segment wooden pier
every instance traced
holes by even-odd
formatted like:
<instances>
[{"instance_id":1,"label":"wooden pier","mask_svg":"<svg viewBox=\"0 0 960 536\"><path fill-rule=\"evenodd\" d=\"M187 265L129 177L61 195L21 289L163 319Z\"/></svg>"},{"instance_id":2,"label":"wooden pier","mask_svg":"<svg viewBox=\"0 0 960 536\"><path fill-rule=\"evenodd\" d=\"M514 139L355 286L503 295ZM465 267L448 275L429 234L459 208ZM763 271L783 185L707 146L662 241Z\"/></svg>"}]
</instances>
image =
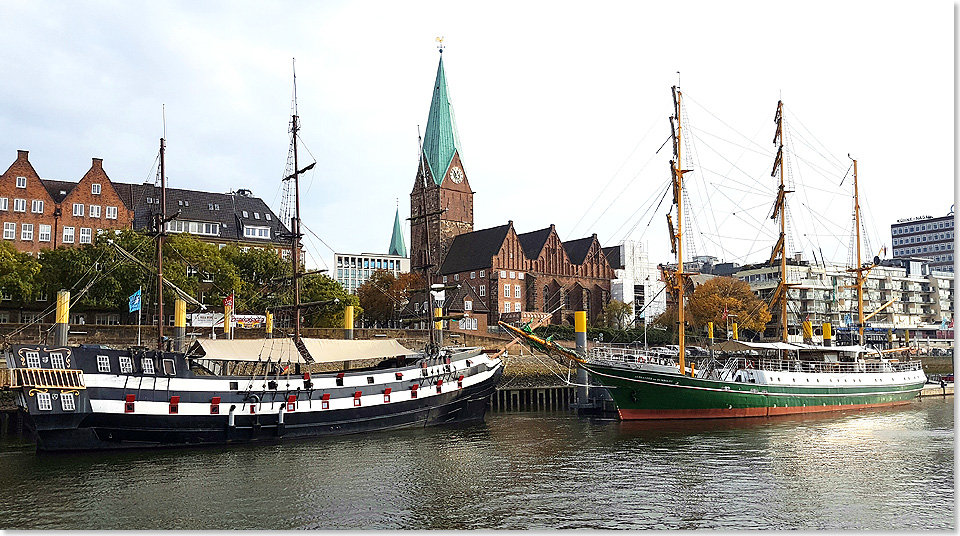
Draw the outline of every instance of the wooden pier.
<instances>
[{"instance_id":1,"label":"wooden pier","mask_svg":"<svg viewBox=\"0 0 960 536\"><path fill-rule=\"evenodd\" d=\"M568 411L575 400L575 388L570 386L552 386L550 387L515 388L498 388L491 397L491 410L496 411L540 411L544 410L563 411Z\"/></svg>"}]
</instances>

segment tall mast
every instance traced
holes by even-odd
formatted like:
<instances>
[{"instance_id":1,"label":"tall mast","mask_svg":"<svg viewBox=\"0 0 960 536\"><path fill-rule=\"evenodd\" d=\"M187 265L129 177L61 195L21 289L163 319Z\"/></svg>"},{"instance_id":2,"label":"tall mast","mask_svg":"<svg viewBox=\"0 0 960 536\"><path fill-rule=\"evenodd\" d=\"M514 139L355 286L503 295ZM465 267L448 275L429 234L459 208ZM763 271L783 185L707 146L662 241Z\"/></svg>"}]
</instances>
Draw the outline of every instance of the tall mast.
<instances>
[{"instance_id":1,"label":"tall mast","mask_svg":"<svg viewBox=\"0 0 960 536\"><path fill-rule=\"evenodd\" d=\"M853 159L854 199L854 219L856 238L856 280L858 303L858 316L859 344L864 345L864 325L863 302L863 285L865 277L861 261L860 220L860 211L858 193L857 164L857 160Z\"/></svg>"},{"instance_id":2,"label":"tall mast","mask_svg":"<svg viewBox=\"0 0 960 536\"><path fill-rule=\"evenodd\" d=\"M427 212L428 208L426 203L427 177L427 166L423 149L423 143L418 129L418 141L420 156L421 208L424 230L424 245L422 263L428 301L428 317L429 321L428 328L429 341L428 348L428 353L433 352L436 345L434 319L434 306L432 292L432 278L430 272L432 265L431 261L429 231L429 217L433 214Z\"/></svg>"},{"instance_id":3,"label":"tall mast","mask_svg":"<svg viewBox=\"0 0 960 536\"><path fill-rule=\"evenodd\" d=\"M158 278L157 282L158 318L158 350L162 352L164 335L163 288L162 251L165 233L164 228L166 220L165 160L165 138L160 138L160 181L161 185L160 204L160 212L156 219L155 224L157 235L156 245L157 249L157 272Z\"/></svg>"},{"instance_id":4,"label":"tall mast","mask_svg":"<svg viewBox=\"0 0 960 536\"><path fill-rule=\"evenodd\" d=\"M301 335L300 294L299 288L300 240L302 236L300 226L299 170L298 163L297 138L299 127L296 94L295 59L294 62L293 112L291 122L292 144L293 156L295 211L291 223L292 268L294 300L294 339L299 342Z\"/></svg>"},{"instance_id":5,"label":"tall mast","mask_svg":"<svg viewBox=\"0 0 960 536\"><path fill-rule=\"evenodd\" d=\"M783 127L783 102L778 100L775 122L777 126L773 142L777 147L777 153L771 175L779 178L778 194L773 209L772 219L779 219L780 229L779 239L773 248L770 260L771 265L779 254L780 262L780 282L771 299L771 306L776 306L779 301L780 310L781 338L782 342L788 342L788 329L787 292L790 286L787 282L786 239L786 194L793 192L786 190L783 169L784 154Z\"/></svg>"},{"instance_id":6,"label":"tall mast","mask_svg":"<svg viewBox=\"0 0 960 536\"><path fill-rule=\"evenodd\" d=\"M683 259L683 245L682 236L683 232L682 183L683 174L690 170L682 170L681 147L682 128L681 113L681 105L682 93L676 85L672 87L675 109L674 116L670 118L673 127L674 151L675 160L671 161L671 173L673 177L673 187L674 203L677 207L677 225L675 231L671 231L671 238L675 243L675 248L677 256L677 268L674 275L674 282L678 298L678 330L679 364L681 374L685 374L685 314L684 307L685 277Z\"/></svg>"}]
</instances>

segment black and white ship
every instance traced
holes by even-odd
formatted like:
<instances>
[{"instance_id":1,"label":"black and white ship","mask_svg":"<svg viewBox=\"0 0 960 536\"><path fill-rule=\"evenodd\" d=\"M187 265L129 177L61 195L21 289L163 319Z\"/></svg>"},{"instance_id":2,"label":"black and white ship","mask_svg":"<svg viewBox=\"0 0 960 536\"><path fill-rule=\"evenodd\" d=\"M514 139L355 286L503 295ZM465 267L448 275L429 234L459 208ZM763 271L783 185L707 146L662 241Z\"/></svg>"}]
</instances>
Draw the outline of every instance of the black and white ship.
<instances>
[{"instance_id":1,"label":"black and white ship","mask_svg":"<svg viewBox=\"0 0 960 536\"><path fill-rule=\"evenodd\" d=\"M260 442L482 421L491 396L503 372L503 361L477 347L438 347L432 328L426 350L413 352L393 340L325 340L300 337L301 307L299 293L300 210L298 176L314 164L299 170L296 155L298 120L294 98L292 121L292 172L283 180L292 182L296 203L290 222L293 269L293 332L290 336L252 340L199 340L183 352L164 351L163 325L158 326L158 350L139 346L119 349L98 345L67 346L64 330L60 345L12 344L5 352L7 368L0 383L13 392L40 451L146 448ZM164 194L156 217L158 287L168 283L163 280L161 257L166 203ZM163 164L164 142L161 138L160 167L161 192L165 192ZM160 291L158 318L164 318ZM428 308L433 327L433 308Z\"/></svg>"}]
</instances>

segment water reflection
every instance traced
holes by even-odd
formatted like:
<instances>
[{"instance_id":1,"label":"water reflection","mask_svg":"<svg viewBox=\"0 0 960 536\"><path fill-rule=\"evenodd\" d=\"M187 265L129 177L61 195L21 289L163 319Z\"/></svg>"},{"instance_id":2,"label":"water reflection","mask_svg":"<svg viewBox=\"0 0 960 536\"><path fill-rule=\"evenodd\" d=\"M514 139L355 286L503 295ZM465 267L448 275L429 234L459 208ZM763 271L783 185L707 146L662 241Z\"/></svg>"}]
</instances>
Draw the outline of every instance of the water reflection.
<instances>
[{"instance_id":1,"label":"water reflection","mask_svg":"<svg viewBox=\"0 0 960 536\"><path fill-rule=\"evenodd\" d=\"M711 528L908 530L954 528L953 405L950 399L917 401L905 407L847 413L715 421L628 422L577 418L565 413L494 413L480 426L407 431L269 445L163 451L39 456L9 440L0 444L1 528L40 529L383 529L518 529Z\"/></svg>"}]
</instances>

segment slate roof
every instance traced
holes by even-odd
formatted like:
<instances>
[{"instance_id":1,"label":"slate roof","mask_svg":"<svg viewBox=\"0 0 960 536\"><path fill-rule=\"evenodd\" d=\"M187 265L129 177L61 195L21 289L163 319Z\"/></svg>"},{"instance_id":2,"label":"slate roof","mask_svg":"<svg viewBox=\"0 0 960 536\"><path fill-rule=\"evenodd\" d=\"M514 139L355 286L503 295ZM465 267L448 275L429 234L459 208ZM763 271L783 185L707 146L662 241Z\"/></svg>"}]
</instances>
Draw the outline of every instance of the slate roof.
<instances>
[{"instance_id":1,"label":"slate roof","mask_svg":"<svg viewBox=\"0 0 960 536\"><path fill-rule=\"evenodd\" d=\"M602 249L605 256L612 269L624 269L623 261L620 257L620 252L621 248L618 244L617 246L611 246L603 248Z\"/></svg>"},{"instance_id":2,"label":"slate roof","mask_svg":"<svg viewBox=\"0 0 960 536\"><path fill-rule=\"evenodd\" d=\"M435 184L439 186L442 182L457 150L461 148L452 106L449 99L449 92L446 81L441 54L428 118L424 134L423 148L424 156Z\"/></svg>"},{"instance_id":3,"label":"slate roof","mask_svg":"<svg viewBox=\"0 0 960 536\"><path fill-rule=\"evenodd\" d=\"M440 268L440 274L449 274L487 268L491 267L491 259L497 255L501 248L510 228L512 228L512 221L505 225L458 235L454 239Z\"/></svg>"},{"instance_id":4,"label":"slate roof","mask_svg":"<svg viewBox=\"0 0 960 536\"><path fill-rule=\"evenodd\" d=\"M288 239L279 240L280 235L290 233L286 227L262 199L252 196L248 190L239 190L235 193L217 193L183 189L167 188L167 205L166 209L168 218L180 210L179 220L213 223L220 223L220 235L216 238L229 241L236 240L247 242L281 245L289 244ZM160 199L160 188L151 183L135 184L113 182L114 186L128 208L134 210L134 229L141 230L150 229L153 215L160 209L156 200ZM242 236L244 226L270 227L270 240ZM198 235L202 238L213 238L205 235Z\"/></svg>"},{"instance_id":5,"label":"slate roof","mask_svg":"<svg viewBox=\"0 0 960 536\"><path fill-rule=\"evenodd\" d=\"M47 179L41 179L41 183L45 187L49 194L57 204L61 203L78 183L76 182L63 181Z\"/></svg>"},{"instance_id":6,"label":"slate roof","mask_svg":"<svg viewBox=\"0 0 960 536\"><path fill-rule=\"evenodd\" d=\"M582 264L584 261L594 240L596 239L596 235L591 235L593 236L565 242L563 242L563 246L572 264Z\"/></svg>"},{"instance_id":7,"label":"slate roof","mask_svg":"<svg viewBox=\"0 0 960 536\"><path fill-rule=\"evenodd\" d=\"M480 297L476 290L467 282L465 281L460 284L459 288L453 291L447 291L445 294L445 309L449 312L463 312L463 303L465 298L472 301L472 312L478 314L485 314L490 311L484 303L484 299Z\"/></svg>"},{"instance_id":8,"label":"slate roof","mask_svg":"<svg viewBox=\"0 0 960 536\"><path fill-rule=\"evenodd\" d=\"M555 225L543 229L517 235L526 257L531 260L536 260L539 256Z\"/></svg>"}]
</instances>

